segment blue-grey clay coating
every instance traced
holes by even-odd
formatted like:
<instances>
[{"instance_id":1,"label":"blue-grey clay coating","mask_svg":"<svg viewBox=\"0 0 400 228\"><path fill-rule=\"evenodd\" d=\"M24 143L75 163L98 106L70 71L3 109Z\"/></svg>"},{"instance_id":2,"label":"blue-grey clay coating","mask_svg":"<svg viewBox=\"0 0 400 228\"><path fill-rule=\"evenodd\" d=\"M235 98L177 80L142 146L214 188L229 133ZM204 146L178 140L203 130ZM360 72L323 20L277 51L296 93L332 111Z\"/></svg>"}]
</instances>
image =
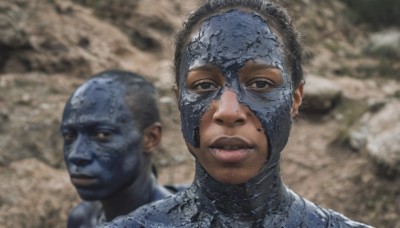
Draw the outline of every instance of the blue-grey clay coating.
<instances>
[{"instance_id":1,"label":"blue-grey clay coating","mask_svg":"<svg viewBox=\"0 0 400 228\"><path fill-rule=\"evenodd\" d=\"M145 88L149 83L135 74L121 71L108 71L87 81L74 92L66 104L62 118L61 131L64 136L64 158L69 174L73 177L77 175L84 175L95 180L89 185L75 185L80 196L84 201L80 202L71 212L68 218L68 227L92 227L120 215L127 214L140 206L163 198L170 194L174 186L169 187L170 191L158 184L155 178L149 169L151 161L149 157L143 154L142 147L142 133L139 114L131 107L137 103L130 101L134 96L145 93L149 96L155 95ZM96 135L100 132L108 135L105 140L97 139ZM127 95L128 89L136 91ZM150 110L143 109L139 112L149 112ZM123 79L127 80L128 85L124 84ZM121 206L121 201L128 202Z\"/></svg>"},{"instance_id":2,"label":"blue-grey clay coating","mask_svg":"<svg viewBox=\"0 0 400 228\"><path fill-rule=\"evenodd\" d=\"M290 112L292 101L292 91L291 78L285 70L284 57L279 39L271 29L266 21L258 15L240 10L231 10L211 17L202 23L198 32L194 33L193 39L189 41L187 47L183 52L180 70L179 89L179 105L182 122L182 131L186 142L195 147L199 147L199 124L203 115L208 109L212 101L220 99L221 94L227 90L235 91L239 103L246 106L258 117L262 124L267 137L268 143L269 155L258 175L243 184L224 184L212 178L197 160L195 181L188 190L141 208L130 216L121 217L105 227L367 227L367 226L350 220L342 215L331 210L324 209L302 198L290 190L282 183L279 164L280 154L288 140L291 124ZM281 70L283 83L279 86L266 93L253 93L247 90L239 81L238 71L249 61L273 66ZM225 85L212 93L198 94L191 91L186 87L185 83L189 70L205 64L211 64L219 68L225 77Z\"/></svg>"},{"instance_id":3,"label":"blue-grey clay coating","mask_svg":"<svg viewBox=\"0 0 400 228\"><path fill-rule=\"evenodd\" d=\"M79 88L68 101L64 110L61 129L64 134L73 131L77 136L73 143L64 143L64 159L70 174L94 176L98 178L97 184L88 188L76 188L82 198L86 200L101 199L106 197L118 190L132 183L141 169L139 160L141 156L141 144L142 135L133 115L126 104L124 87L118 82L112 79L98 78L89 81ZM112 132L112 137L107 144L95 142L93 134L100 129Z\"/></svg>"},{"instance_id":4,"label":"blue-grey clay coating","mask_svg":"<svg viewBox=\"0 0 400 228\"><path fill-rule=\"evenodd\" d=\"M181 74L179 81L180 94L179 106L181 113L182 130L185 140L195 147L199 147L199 141L198 128L202 114L207 110L212 100L218 100L224 91L228 89L235 92L240 103L249 107L261 121L268 137L269 153L273 156L285 147L289 135L291 123L290 111L291 105L292 89L290 76L284 70L284 58L277 36L271 31L262 18L253 14L249 17L242 15L246 13L234 10L223 15L214 16L205 21L197 34L188 44L182 55ZM239 71L247 62L252 60L258 63L276 67L282 71L283 84L266 93L253 93L247 90L239 81ZM200 94L190 91L185 85L186 80L189 70L204 64L210 64L218 67L222 72L226 80L225 86L212 93ZM231 19L239 17L240 21Z\"/></svg>"}]
</instances>

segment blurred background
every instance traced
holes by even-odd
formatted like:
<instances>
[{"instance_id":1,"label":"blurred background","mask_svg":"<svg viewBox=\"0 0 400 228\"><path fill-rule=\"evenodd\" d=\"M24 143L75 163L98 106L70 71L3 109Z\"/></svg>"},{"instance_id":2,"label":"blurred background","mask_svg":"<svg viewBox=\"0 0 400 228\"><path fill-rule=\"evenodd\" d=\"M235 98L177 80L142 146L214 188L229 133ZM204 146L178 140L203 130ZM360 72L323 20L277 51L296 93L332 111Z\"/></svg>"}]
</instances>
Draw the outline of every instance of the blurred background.
<instances>
[{"instance_id":1,"label":"blurred background","mask_svg":"<svg viewBox=\"0 0 400 228\"><path fill-rule=\"evenodd\" d=\"M179 116L175 98L172 92L173 78L172 65L174 37L186 15L196 7L199 2L182 0L0 0L0 227L64 227L70 210L79 200L66 172L62 154L62 139L58 129L65 101L75 88L95 73L106 69L117 68L138 72L154 83L158 89L164 132L162 145L155 159L160 181L165 184L178 183L190 183L193 177L193 159L188 153L181 137ZM286 184L301 195L321 205L338 211L353 219L379 227L400 228L400 1L394 0L280 0L281 4L287 8L301 34L308 60L304 103L299 116L295 119L289 144L283 152L282 173Z\"/></svg>"}]
</instances>

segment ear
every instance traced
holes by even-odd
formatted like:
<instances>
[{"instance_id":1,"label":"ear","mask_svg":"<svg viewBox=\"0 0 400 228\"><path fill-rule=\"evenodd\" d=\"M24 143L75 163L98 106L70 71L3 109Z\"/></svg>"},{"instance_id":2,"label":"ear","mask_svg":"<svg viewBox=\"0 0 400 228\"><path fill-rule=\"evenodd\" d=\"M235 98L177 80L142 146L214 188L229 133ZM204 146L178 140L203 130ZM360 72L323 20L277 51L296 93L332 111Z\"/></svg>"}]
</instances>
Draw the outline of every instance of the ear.
<instances>
[{"instance_id":1,"label":"ear","mask_svg":"<svg viewBox=\"0 0 400 228\"><path fill-rule=\"evenodd\" d=\"M291 116L292 118L298 115L299 108L302 103L303 93L305 81L303 79L301 82L295 90L294 89L292 100Z\"/></svg>"},{"instance_id":2,"label":"ear","mask_svg":"<svg viewBox=\"0 0 400 228\"><path fill-rule=\"evenodd\" d=\"M161 123L157 122L155 122L144 130L143 133L143 144L142 149L143 147L143 153L148 154L153 154L156 150L161 141L162 133L162 128Z\"/></svg>"}]
</instances>

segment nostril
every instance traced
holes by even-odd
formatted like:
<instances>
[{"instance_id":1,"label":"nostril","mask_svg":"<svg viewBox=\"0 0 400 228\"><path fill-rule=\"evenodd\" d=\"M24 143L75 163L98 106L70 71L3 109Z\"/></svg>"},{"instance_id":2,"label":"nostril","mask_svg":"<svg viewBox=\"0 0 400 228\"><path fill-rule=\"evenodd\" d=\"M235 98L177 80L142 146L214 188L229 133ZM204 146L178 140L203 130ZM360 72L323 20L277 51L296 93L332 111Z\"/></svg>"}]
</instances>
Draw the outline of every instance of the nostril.
<instances>
[{"instance_id":1,"label":"nostril","mask_svg":"<svg viewBox=\"0 0 400 228\"><path fill-rule=\"evenodd\" d=\"M234 126L239 126L244 124L246 122L242 119L239 119L234 122Z\"/></svg>"},{"instance_id":2,"label":"nostril","mask_svg":"<svg viewBox=\"0 0 400 228\"><path fill-rule=\"evenodd\" d=\"M71 158L70 161L72 163L75 165L80 166L86 165L90 163L90 161L91 160L82 158L78 158L74 157L76 158Z\"/></svg>"},{"instance_id":3,"label":"nostril","mask_svg":"<svg viewBox=\"0 0 400 228\"><path fill-rule=\"evenodd\" d=\"M214 118L216 119L214 120L217 125L224 125L233 127L234 126L240 126L244 124L245 124L245 120L243 119L239 119L239 118L235 120L227 119L225 121L221 118L222 119L218 118Z\"/></svg>"},{"instance_id":4,"label":"nostril","mask_svg":"<svg viewBox=\"0 0 400 228\"><path fill-rule=\"evenodd\" d=\"M215 122L217 125L223 125L224 121L223 123L223 120L219 119L216 119Z\"/></svg>"},{"instance_id":5,"label":"nostril","mask_svg":"<svg viewBox=\"0 0 400 228\"><path fill-rule=\"evenodd\" d=\"M239 126L245 124L246 120L246 115L244 111L243 110L237 111L233 111L228 109L224 109L220 108L213 114L214 123L218 125L224 125L232 127L235 126ZM238 107L241 108L243 107Z\"/></svg>"},{"instance_id":6,"label":"nostril","mask_svg":"<svg viewBox=\"0 0 400 228\"><path fill-rule=\"evenodd\" d=\"M89 164L89 160L81 159L80 159L76 161L75 164L81 166L83 166Z\"/></svg>"}]
</instances>

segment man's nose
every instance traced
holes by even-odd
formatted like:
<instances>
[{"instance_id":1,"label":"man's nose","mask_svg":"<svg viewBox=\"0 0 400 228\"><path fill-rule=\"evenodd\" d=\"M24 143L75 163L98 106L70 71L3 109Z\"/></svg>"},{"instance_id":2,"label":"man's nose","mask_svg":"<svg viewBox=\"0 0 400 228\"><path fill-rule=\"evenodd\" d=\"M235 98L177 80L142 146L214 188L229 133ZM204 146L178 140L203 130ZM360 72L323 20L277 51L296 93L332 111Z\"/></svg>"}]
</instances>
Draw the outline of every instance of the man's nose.
<instances>
[{"instance_id":1,"label":"man's nose","mask_svg":"<svg viewBox=\"0 0 400 228\"><path fill-rule=\"evenodd\" d=\"M68 160L72 163L77 166L83 166L91 163L92 159L92 155L90 151L91 151L90 144L86 138L82 136L78 136L72 147L72 150L68 157Z\"/></svg>"},{"instance_id":2,"label":"man's nose","mask_svg":"<svg viewBox=\"0 0 400 228\"><path fill-rule=\"evenodd\" d=\"M213 115L213 119L216 124L221 125L225 125L229 127L240 126L245 124L247 120L246 108L238 102L236 93L229 90L223 92L220 98L217 102L216 106L217 106L215 113Z\"/></svg>"}]
</instances>

